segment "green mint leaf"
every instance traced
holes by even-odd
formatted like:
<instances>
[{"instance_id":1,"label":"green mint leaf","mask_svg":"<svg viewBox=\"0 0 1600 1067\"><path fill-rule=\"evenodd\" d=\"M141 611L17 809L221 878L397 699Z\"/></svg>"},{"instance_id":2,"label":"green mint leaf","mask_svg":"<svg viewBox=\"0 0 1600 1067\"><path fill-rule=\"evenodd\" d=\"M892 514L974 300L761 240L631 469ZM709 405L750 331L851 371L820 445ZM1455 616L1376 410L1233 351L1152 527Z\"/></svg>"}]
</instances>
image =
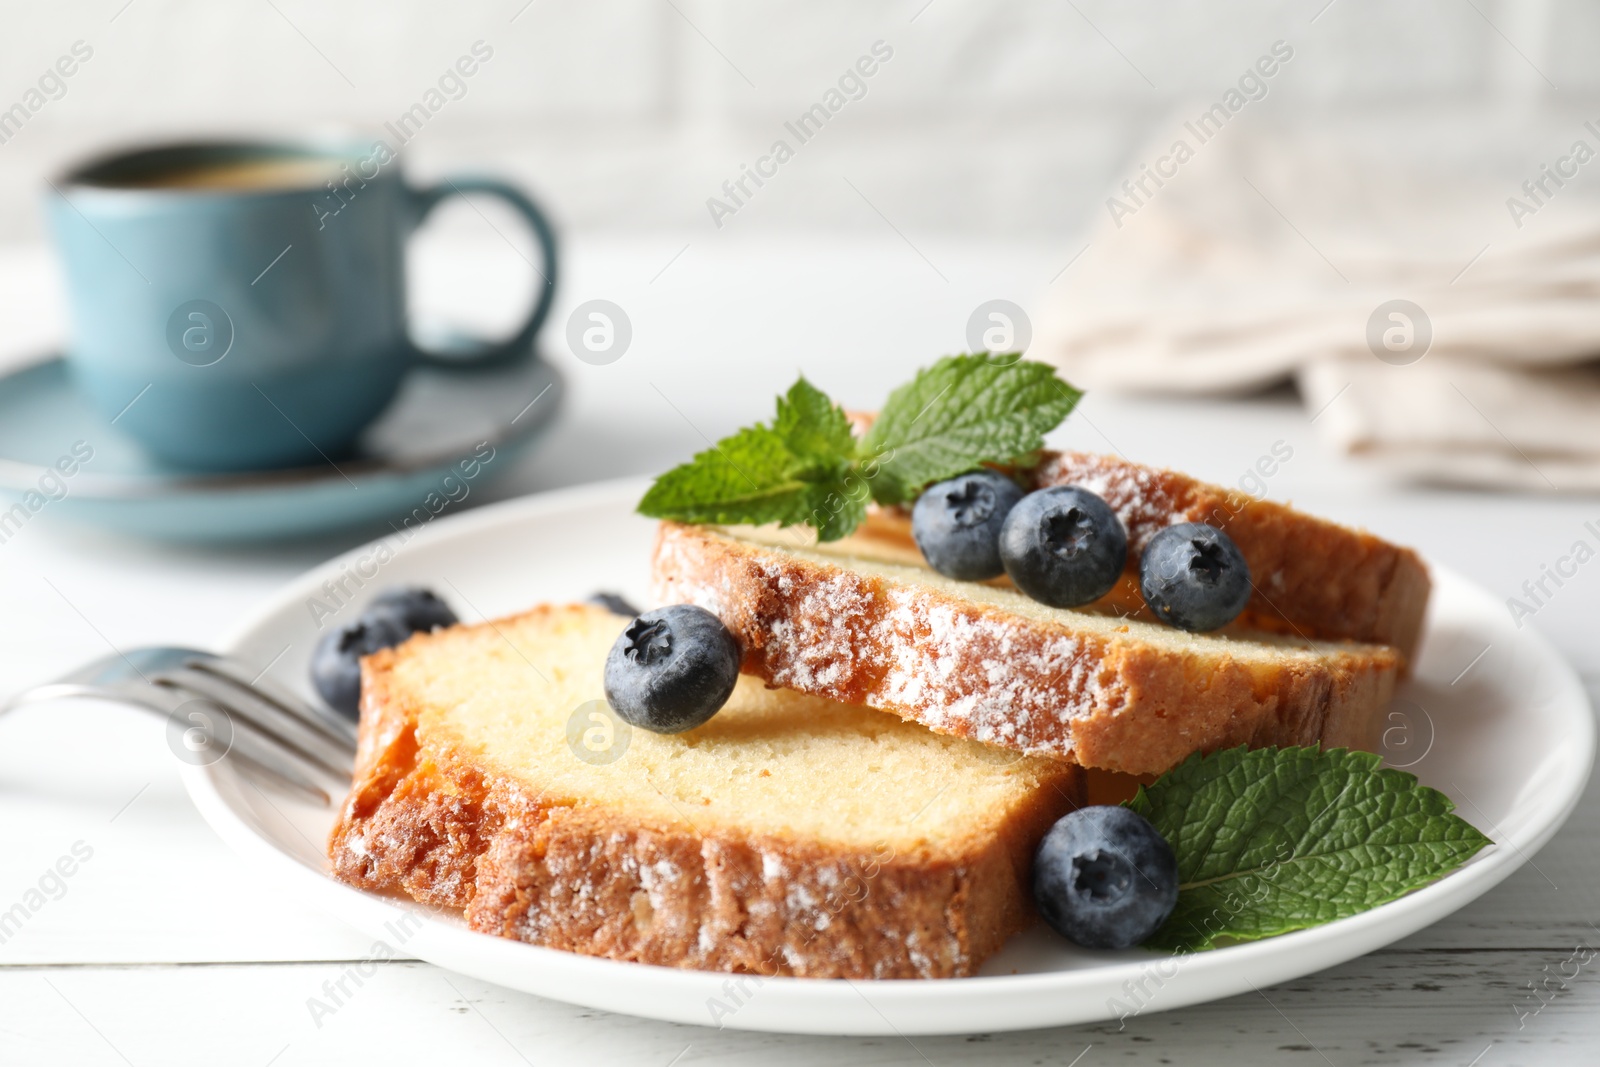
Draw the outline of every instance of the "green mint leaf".
<instances>
[{"instance_id":1,"label":"green mint leaf","mask_svg":"<svg viewBox=\"0 0 1600 1067\"><path fill-rule=\"evenodd\" d=\"M849 420L844 411L802 377L791 388L786 396L779 398L773 428L795 456L829 466L854 456L856 445Z\"/></svg>"},{"instance_id":2,"label":"green mint leaf","mask_svg":"<svg viewBox=\"0 0 1600 1067\"><path fill-rule=\"evenodd\" d=\"M1380 767L1379 756L1357 751L1298 748L1246 750L1242 747L1203 757L1197 754L1138 793L1127 805L1150 821L1175 850L1181 889L1175 910L1145 947L1189 952L1212 947L1219 939L1255 940L1357 914L1397 898L1450 873L1491 841L1453 812L1455 806L1443 793L1420 785L1412 774Z\"/></svg>"},{"instance_id":3,"label":"green mint leaf","mask_svg":"<svg viewBox=\"0 0 1600 1067\"><path fill-rule=\"evenodd\" d=\"M816 528L819 541L824 543L846 537L865 521L868 498L867 484L857 474L850 472L834 481L818 483L818 489L822 491L820 497L814 498L809 522Z\"/></svg>"},{"instance_id":4,"label":"green mint leaf","mask_svg":"<svg viewBox=\"0 0 1600 1067\"><path fill-rule=\"evenodd\" d=\"M773 422L744 428L657 479L641 501L638 510L652 517L697 523L812 525L823 542L850 535L865 519L868 500L895 504L913 499L927 483L959 474L982 463L1015 462L1042 447L1042 435L1065 418L1081 395L1044 364L1021 361L1019 356L948 356L893 393L866 440L857 442L844 411L802 377L778 402Z\"/></svg>"},{"instance_id":5,"label":"green mint leaf","mask_svg":"<svg viewBox=\"0 0 1600 1067\"><path fill-rule=\"evenodd\" d=\"M803 522L810 512L802 501L812 484L797 476L802 465L772 428L755 425L739 431L657 478L640 502L639 511L646 515L688 522L736 523Z\"/></svg>"},{"instance_id":6,"label":"green mint leaf","mask_svg":"<svg viewBox=\"0 0 1600 1067\"><path fill-rule=\"evenodd\" d=\"M853 531L865 519L866 485L854 468L856 445L844 412L802 378L778 401L774 424L744 428L658 478L642 499L637 510L649 516L693 523L813 525L821 541L835 540Z\"/></svg>"},{"instance_id":7,"label":"green mint leaf","mask_svg":"<svg viewBox=\"0 0 1600 1067\"><path fill-rule=\"evenodd\" d=\"M886 455L880 476L870 482L873 499L886 504L908 502L929 483L960 474L982 463L1003 463L1043 447L1043 434L1056 427L1071 411L1083 394L1057 376L1052 366L1007 355L979 354L946 357L918 374L912 382L894 391L877 417L862 446L864 453Z\"/></svg>"}]
</instances>

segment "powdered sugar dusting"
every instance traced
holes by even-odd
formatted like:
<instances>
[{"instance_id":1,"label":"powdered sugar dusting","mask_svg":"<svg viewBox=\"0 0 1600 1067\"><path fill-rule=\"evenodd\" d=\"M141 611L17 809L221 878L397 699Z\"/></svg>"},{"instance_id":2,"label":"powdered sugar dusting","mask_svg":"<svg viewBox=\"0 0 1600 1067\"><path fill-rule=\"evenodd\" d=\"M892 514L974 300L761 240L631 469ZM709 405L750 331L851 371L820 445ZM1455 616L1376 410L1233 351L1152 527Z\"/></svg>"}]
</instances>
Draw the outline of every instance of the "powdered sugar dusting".
<instances>
[{"instance_id":1,"label":"powdered sugar dusting","mask_svg":"<svg viewBox=\"0 0 1600 1067\"><path fill-rule=\"evenodd\" d=\"M834 582L814 582L798 578L784 559L776 558L756 564L762 583L775 589L784 602L793 609L771 619L767 653L775 683L810 692L828 692L847 684L863 664L862 633L869 630L875 601L870 585L854 575L841 572Z\"/></svg>"},{"instance_id":2,"label":"powdered sugar dusting","mask_svg":"<svg viewBox=\"0 0 1600 1067\"><path fill-rule=\"evenodd\" d=\"M919 588L890 585L884 591L889 607L880 625L880 639L890 650L890 665L878 691L891 706L915 709L918 719L934 729L1023 749L1059 752L1071 746L1071 720L1095 710L1096 678L1081 642L1070 634L1041 634L1038 626L998 613L981 612Z\"/></svg>"},{"instance_id":3,"label":"powdered sugar dusting","mask_svg":"<svg viewBox=\"0 0 1600 1067\"><path fill-rule=\"evenodd\" d=\"M1050 457L1035 472L1037 486L1078 485L1102 497L1117 514L1128 533L1130 551L1141 552L1149 539L1163 528L1188 518L1170 492L1165 472L1112 457L1081 453L1060 453Z\"/></svg>"},{"instance_id":4,"label":"powdered sugar dusting","mask_svg":"<svg viewBox=\"0 0 1600 1067\"><path fill-rule=\"evenodd\" d=\"M785 867L782 857L775 852L765 851L761 853L762 877L769 881L775 881L784 877L786 873Z\"/></svg>"},{"instance_id":5,"label":"powdered sugar dusting","mask_svg":"<svg viewBox=\"0 0 1600 1067\"><path fill-rule=\"evenodd\" d=\"M887 580L865 571L808 563L786 552L739 548L736 542L716 542L734 553L727 559L705 552L699 531L666 532L658 549L655 572L658 591L678 602L694 603L718 613L756 654L761 672L772 684L898 712L939 731L1034 753L1068 755L1073 749L1073 722L1098 708L1097 654L1073 633L955 598L939 589Z\"/></svg>"}]
</instances>

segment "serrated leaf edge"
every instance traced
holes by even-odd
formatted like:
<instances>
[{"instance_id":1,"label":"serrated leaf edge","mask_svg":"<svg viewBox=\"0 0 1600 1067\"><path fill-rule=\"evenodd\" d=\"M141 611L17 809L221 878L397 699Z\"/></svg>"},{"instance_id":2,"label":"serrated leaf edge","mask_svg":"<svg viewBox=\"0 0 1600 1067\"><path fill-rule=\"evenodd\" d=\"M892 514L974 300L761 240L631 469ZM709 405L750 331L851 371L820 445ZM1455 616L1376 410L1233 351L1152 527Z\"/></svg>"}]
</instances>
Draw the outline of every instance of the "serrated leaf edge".
<instances>
[{"instance_id":1,"label":"serrated leaf edge","mask_svg":"<svg viewBox=\"0 0 1600 1067\"><path fill-rule=\"evenodd\" d=\"M1383 906L1434 883L1454 872L1484 848L1496 842L1457 814L1455 801L1441 791L1422 784L1416 775L1402 769L1382 767L1380 755L1349 748L1323 749L1312 746L1269 747L1253 749L1243 745L1210 753L1195 752L1166 774L1172 774L1198 764L1236 759L1242 767L1246 760L1257 763L1272 762L1286 755L1295 758L1311 755L1321 759L1347 759L1357 766L1364 766L1373 776L1403 783L1403 791L1425 790L1444 802L1438 816L1451 819L1475 833L1482 842L1450 869L1423 879L1407 880L1383 900L1366 910ZM1163 948L1178 953L1209 950L1220 941L1248 942L1315 927L1336 920L1304 921L1288 918L1269 932L1214 931L1197 940L1161 938L1161 928L1144 943L1146 947ZM1180 892L1248 876L1294 861L1296 856L1270 864L1195 883L1180 884ZM1122 804L1142 814L1151 803L1148 786L1141 784L1133 797ZM1348 849L1305 855L1304 860L1336 856ZM1417 847L1421 842L1404 845L1363 847ZM1151 787L1162 783L1160 778Z\"/></svg>"}]
</instances>

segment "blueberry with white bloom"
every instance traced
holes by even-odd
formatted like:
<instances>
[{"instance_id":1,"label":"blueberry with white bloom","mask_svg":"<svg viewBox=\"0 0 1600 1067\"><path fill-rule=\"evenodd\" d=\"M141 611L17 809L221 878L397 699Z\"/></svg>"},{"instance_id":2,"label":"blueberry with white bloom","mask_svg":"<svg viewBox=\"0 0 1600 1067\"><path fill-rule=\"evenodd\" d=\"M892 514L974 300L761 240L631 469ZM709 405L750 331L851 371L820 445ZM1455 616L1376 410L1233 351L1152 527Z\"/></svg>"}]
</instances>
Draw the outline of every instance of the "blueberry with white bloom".
<instances>
[{"instance_id":1,"label":"blueberry with white bloom","mask_svg":"<svg viewBox=\"0 0 1600 1067\"><path fill-rule=\"evenodd\" d=\"M422 587L407 586L392 588L382 593L371 602L364 614L394 612L412 633L418 631L430 632L437 628L456 624L459 620L453 609L433 591Z\"/></svg>"},{"instance_id":2,"label":"blueberry with white bloom","mask_svg":"<svg viewBox=\"0 0 1600 1067\"><path fill-rule=\"evenodd\" d=\"M1219 528L1199 523L1185 523L1167 527L1150 540L1140 560L1140 582L1142 595L1153 613L1170 625L1193 632L1216 630L1237 618L1250 598L1253 587L1247 562L1229 535Z\"/></svg>"},{"instance_id":3,"label":"blueberry with white bloom","mask_svg":"<svg viewBox=\"0 0 1600 1067\"><path fill-rule=\"evenodd\" d=\"M679 733L703 724L719 711L731 695L738 678L741 652L737 639L715 615L694 605L674 605L645 612L627 624L608 654L604 670L604 691L611 708L628 724L658 733Z\"/></svg>"},{"instance_id":4,"label":"blueberry with white bloom","mask_svg":"<svg viewBox=\"0 0 1600 1067\"><path fill-rule=\"evenodd\" d=\"M1027 494L1011 511L1002 528L999 547L1004 569L1015 585L1030 598L1053 607L1068 608L1087 604L1110 592L1121 576L1127 557L1127 535L1119 518L1101 497L1079 486L1057 486Z\"/></svg>"},{"instance_id":5,"label":"blueberry with white bloom","mask_svg":"<svg viewBox=\"0 0 1600 1067\"><path fill-rule=\"evenodd\" d=\"M1024 496L1014 481L995 471L983 468L930 486L919 496L912 510L912 533L928 565L945 576L961 580L985 580L1004 573L999 551L1000 531L1009 512Z\"/></svg>"},{"instance_id":6,"label":"blueberry with white bloom","mask_svg":"<svg viewBox=\"0 0 1600 1067\"><path fill-rule=\"evenodd\" d=\"M403 642L413 632L395 611L386 611L375 614L366 614L349 624L324 635L315 646L310 665L311 680L318 693L329 706L351 718L357 717L360 698L360 661L362 657Z\"/></svg>"},{"instance_id":7,"label":"blueberry with white bloom","mask_svg":"<svg viewBox=\"0 0 1600 1067\"><path fill-rule=\"evenodd\" d=\"M313 686L329 706L352 718L358 715L360 696L360 659L382 649L398 645L416 632L427 632L459 622L454 610L435 593L423 587L407 586L387 590L376 597L356 620L324 636L315 647L310 664L310 675Z\"/></svg>"},{"instance_id":8,"label":"blueberry with white bloom","mask_svg":"<svg viewBox=\"0 0 1600 1067\"><path fill-rule=\"evenodd\" d=\"M1035 901L1043 918L1057 933L1086 948L1123 949L1140 944L1155 933L1176 906L1179 882L1176 858L1170 845L1143 816L1123 806L1090 806L1071 813L1059 820L1045 836L1036 852L1033 883Z\"/></svg>"}]
</instances>

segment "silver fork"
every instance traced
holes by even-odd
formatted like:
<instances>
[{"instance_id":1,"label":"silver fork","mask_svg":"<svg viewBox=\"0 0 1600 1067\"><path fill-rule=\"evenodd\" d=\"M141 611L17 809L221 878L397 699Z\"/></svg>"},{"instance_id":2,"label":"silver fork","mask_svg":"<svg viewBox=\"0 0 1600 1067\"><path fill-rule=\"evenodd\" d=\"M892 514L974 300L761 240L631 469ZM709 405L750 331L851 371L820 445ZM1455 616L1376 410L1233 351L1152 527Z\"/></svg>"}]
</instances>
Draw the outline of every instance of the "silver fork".
<instances>
[{"instance_id":1,"label":"silver fork","mask_svg":"<svg viewBox=\"0 0 1600 1067\"><path fill-rule=\"evenodd\" d=\"M100 698L156 712L168 720L168 741L175 754L186 762L203 766L225 758L238 758L285 787L326 805L333 803L323 784L331 784L340 792L349 784L356 748L355 724L334 712L312 705L262 677L262 673L239 661L204 651L172 647L149 647L114 653L90 662L56 680L24 690L0 704L0 714L25 704L74 697Z\"/></svg>"}]
</instances>

